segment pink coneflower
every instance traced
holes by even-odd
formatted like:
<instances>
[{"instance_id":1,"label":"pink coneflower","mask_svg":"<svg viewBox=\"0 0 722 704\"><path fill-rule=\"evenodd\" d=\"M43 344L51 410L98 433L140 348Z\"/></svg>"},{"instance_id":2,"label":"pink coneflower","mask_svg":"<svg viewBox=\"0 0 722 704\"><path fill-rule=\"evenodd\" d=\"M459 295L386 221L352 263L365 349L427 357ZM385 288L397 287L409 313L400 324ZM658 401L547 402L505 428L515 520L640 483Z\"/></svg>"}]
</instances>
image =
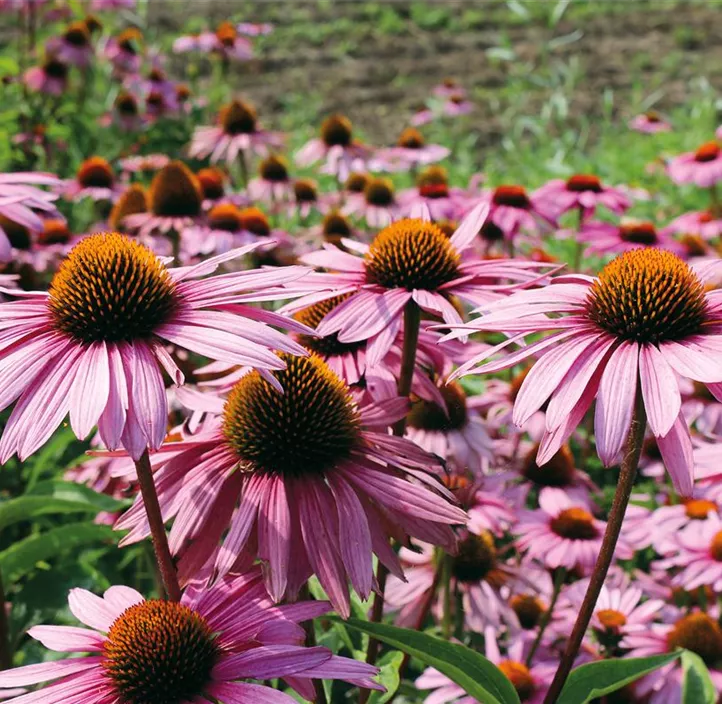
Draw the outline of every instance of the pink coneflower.
<instances>
[{"instance_id":1,"label":"pink coneflower","mask_svg":"<svg viewBox=\"0 0 722 704\"><path fill-rule=\"evenodd\" d=\"M143 236L158 233L173 233L177 236L186 228L196 224L201 216L203 193L197 178L181 161L172 161L157 172L151 184L148 197L150 208L148 212L129 215L124 218L125 226Z\"/></svg>"},{"instance_id":2,"label":"pink coneflower","mask_svg":"<svg viewBox=\"0 0 722 704\"><path fill-rule=\"evenodd\" d=\"M465 210L468 200L463 190L449 186L448 174L445 168L438 166L429 166L416 177L416 188L408 189L399 194L398 200L402 214L406 216L414 212L421 204L425 205L434 221L456 221Z\"/></svg>"},{"instance_id":3,"label":"pink coneflower","mask_svg":"<svg viewBox=\"0 0 722 704\"><path fill-rule=\"evenodd\" d=\"M624 585L615 587L603 585L590 624L591 628L596 632L600 641L604 643L608 642L611 636L614 640L613 645L621 637L633 632L647 631L651 623L666 604L663 600L651 599L643 602L643 590L637 586ZM562 633L570 633L580 608L588 585L588 578L573 584L564 591L558 607L555 629Z\"/></svg>"},{"instance_id":4,"label":"pink coneflower","mask_svg":"<svg viewBox=\"0 0 722 704\"><path fill-rule=\"evenodd\" d=\"M76 21L67 26L61 35L50 39L47 44L47 52L61 62L70 65L84 68L89 65L93 57L93 49L90 30L84 21Z\"/></svg>"},{"instance_id":5,"label":"pink coneflower","mask_svg":"<svg viewBox=\"0 0 722 704\"><path fill-rule=\"evenodd\" d=\"M545 488L539 494L539 510L522 512L513 531L517 535L516 546L520 551L526 553L527 558L538 560L551 569L564 567L570 570L577 569L588 575L594 565L601 548L602 538L606 524L593 516L588 505L575 501L561 489ZM631 558L634 552L622 537L616 545L616 556L622 559Z\"/></svg>"},{"instance_id":6,"label":"pink coneflower","mask_svg":"<svg viewBox=\"0 0 722 704\"><path fill-rule=\"evenodd\" d=\"M137 99L129 92L121 90L116 97L113 103L111 110L100 117L99 121L101 125L106 126L115 125L126 131L137 130L142 126L144 121L140 113L140 108Z\"/></svg>"},{"instance_id":7,"label":"pink coneflower","mask_svg":"<svg viewBox=\"0 0 722 704\"><path fill-rule=\"evenodd\" d=\"M631 129L642 133L653 134L663 132L668 132L672 130L671 123L663 118L657 111L650 110L631 119L628 124Z\"/></svg>"},{"instance_id":8,"label":"pink coneflower","mask_svg":"<svg viewBox=\"0 0 722 704\"><path fill-rule=\"evenodd\" d=\"M696 235L701 237L705 240L711 240L722 235L722 215L713 212L709 210L686 213L678 217L668 224L662 231L665 235L669 234Z\"/></svg>"},{"instance_id":9,"label":"pink coneflower","mask_svg":"<svg viewBox=\"0 0 722 704\"><path fill-rule=\"evenodd\" d=\"M117 74L121 75L129 73L134 74L140 70L142 59L142 52L143 34L138 28L132 27L122 31L116 36L109 38L103 50L105 57L109 60Z\"/></svg>"},{"instance_id":10,"label":"pink coneflower","mask_svg":"<svg viewBox=\"0 0 722 704\"><path fill-rule=\"evenodd\" d=\"M508 184L499 186L482 196L482 201L489 204L489 216L483 224L487 228L495 228L500 234L498 239L513 240L520 231L534 233L538 231L540 221L554 222L556 215L549 207L548 200L543 198L539 198L536 193L529 195L524 187L519 185Z\"/></svg>"},{"instance_id":11,"label":"pink coneflower","mask_svg":"<svg viewBox=\"0 0 722 704\"><path fill-rule=\"evenodd\" d=\"M184 269L167 269L146 247L116 233L102 233L84 238L71 252L54 277L47 292L31 292L0 307L5 321L0 358L0 367L8 377L0 402L3 409L19 398L0 438L0 463L16 453L23 460L40 447L70 413L70 426L82 440L97 423L103 444L110 449L123 445L136 460L146 448L157 449L164 439L167 420L167 403L161 367L180 385L184 377L163 346L165 341L214 359L266 369L279 369L285 365L270 349L282 349L304 353L302 348L265 324L284 324L281 316L238 306L226 308L237 299L244 302L267 299L265 288L298 278L305 273L300 267L279 271L240 272L215 279L195 280L212 272L223 262L256 249L253 245Z\"/></svg>"},{"instance_id":12,"label":"pink coneflower","mask_svg":"<svg viewBox=\"0 0 722 704\"><path fill-rule=\"evenodd\" d=\"M52 651L86 655L15 668L0 673L0 688L51 682L39 692L12 700L19 703L40 697L48 704L111 702L188 704L211 699L228 704L239 702L295 702L291 697L264 685L247 683L248 679L259 680L284 679L304 697L314 698L313 679L344 679L363 688L383 689L371 679L379 670L369 665L334 655L324 647L303 648L304 631L298 623L328 612L328 602L306 602L285 606L273 606L264 594L259 570L253 570L232 580L224 581L209 590L187 589L180 602L146 599L131 587L111 586L101 598L83 589L71 589L68 601L71 613L88 628L42 625L31 628L28 634Z\"/></svg>"},{"instance_id":13,"label":"pink coneflower","mask_svg":"<svg viewBox=\"0 0 722 704\"><path fill-rule=\"evenodd\" d=\"M158 171L170 163L171 158L164 154L150 154L146 155L139 155L126 157L119 160L119 164L122 170L127 173L137 173Z\"/></svg>"},{"instance_id":14,"label":"pink coneflower","mask_svg":"<svg viewBox=\"0 0 722 704\"><path fill-rule=\"evenodd\" d=\"M25 72L23 78L24 84L32 91L55 96L63 95L68 85L68 65L51 54L42 65L32 67Z\"/></svg>"},{"instance_id":15,"label":"pink coneflower","mask_svg":"<svg viewBox=\"0 0 722 704\"><path fill-rule=\"evenodd\" d=\"M438 144L427 144L422 134L414 127L408 127L402 131L395 146L377 150L374 155L371 170L404 171L422 165L428 165L445 159L451 152L448 148Z\"/></svg>"},{"instance_id":16,"label":"pink coneflower","mask_svg":"<svg viewBox=\"0 0 722 704\"><path fill-rule=\"evenodd\" d=\"M478 397L469 399L459 383L454 382L440 387L445 407L432 400L419 399L413 403L407 421L407 436L421 447L443 459L458 472L468 472L477 477L486 472L493 462L495 454L493 444L483 420L475 408L478 402Z\"/></svg>"},{"instance_id":17,"label":"pink coneflower","mask_svg":"<svg viewBox=\"0 0 722 704\"><path fill-rule=\"evenodd\" d=\"M136 4L136 0L92 0L91 6L93 10L97 11L114 10L129 9L131 10L135 8Z\"/></svg>"},{"instance_id":18,"label":"pink coneflower","mask_svg":"<svg viewBox=\"0 0 722 704\"><path fill-rule=\"evenodd\" d=\"M710 586L715 593L722 589L722 520L718 508L714 502L705 501L700 511L708 510L703 520L691 520L687 526L670 535L668 556L655 564L656 569L674 570L678 572L672 579L672 584L690 591L702 586Z\"/></svg>"},{"instance_id":19,"label":"pink coneflower","mask_svg":"<svg viewBox=\"0 0 722 704\"><path fill-rule=\"evenodd\" d=\"M554 219L567 212L576 209L581 211L584 217L590 217L600 205L614 213L621 214L631 206L631 201L623 189L605 185L601 181L595 174L575 174L566 180L558 179L550 181L535 191L534 200L544 206L547 212L552 214Z\"/></svg>"},{"instance_id":20,"label":"pink coneflower","mask_svg":"<svg viewBox=\"0 0 722 704\"><path fill-rule=\"evenodd\" d=\"M712 141L700 145L696 151L680 155L670 161L667 166L667 173L672 180L678 184L692 183L700 187L709 188L722 179L722 151L718 142Z\"/></svg>"},{"instance_id":21,"label":"pink coneflower","mask_svg":"<svg viewBox=\"0 0 722 704\"><path fill-rule=\"evenodd\" d=\"M295 155L295 161L300 166L305 167L322 160L326 161L323 169L335 175L342 183L352 171L358 171L371 155L371 149L354 139L351 121L343 115L335 114L326 118L321 125L320 138L315 138L306 143Z\"/></svg>"},{"instance_id":22,"label":"pink coneflower","mask_svg":"<svg viewBox=\"0 0 722 704\"><path fill-rule=\"evenodd\" d=\"M228 164L233 164L240 153L251 152L265 154L269 147L278 148L283 145L283 134L276 132L270 132L260 128L255 109L248 103L239 100L235 100L222 108L219 114L217 126L203 126L195 129L189 149L190 156L196 158L210 157L211 162L216 162L225 157Z\"/></svg>"},{"instance_id":23,"label":"pink coneflower","mask_svg":"<svg viewBox=\"0 0 722 704\"><path fill-rule=\"evenodd\" d=\"M464 523L467 514L447 501L451 496L429 472L438 466L438 461L406 440L388 435L385 428L405 415L406 405L402 401L358 408L347 387L319 357L284 357L287 369L270 374L248 373L232 388L221 417L187 442L171 443L151 459L155 468L164 520L175 518L169 541L173 553L184 552L178 565L182 579L187 579L202 567L230 524L222 546L215 557L214 574L224 575L249 548L264 561L266 587L274 600L294 596L314 572L337 610L346 618L350 612L347 578L361 597L368 597L373 584L372 553L394 574L402 574L396 556L388 544L389 532L408 534L454 549L455 537L449 525ZM124 543L142 540L148 531L142 502L137 502L116 526L131 529ZM200 503L194 498L202 495L209 499ZM238 500L241 504L231 517Z\"/></svg>"},{"instance_id":24,"label":"pink coneflower","mask_svg":"<svg viewBox=\"0 0 722 704\"><path fill-rule=\"evenodd\" d=\"M63 196L70 200L77 200L88 197L96 201L111 201L116 199L122 191L122 186L116 182L112 167L105 158L94 156L87 159L80 165L74 179L67 180L62 189Z\"/></svg>"},{"instance_id":25,"label":"pink coneflower","mask_svg":"<svg viewBox=\"0 0 722 704\"><path fill-rule=\"evenodd\" d=\"M249 182L247 191L251 199L270 203L275 203L288 200L293 195L293 185L288 172L288 163L284 157L272 154L261 161L258 168L258 177Z\"/></svg>"},{"instance_id":26,"label":"pink coneflower","mask_svg":"<svg viewBox=\"0 0 722 704\"><path fill-rule=\"evenodd\" d=\"M447 77L439 84L435 85L432 89L432 95L442 98L448 98L452 96L462 96L466 95L466 91L460 83L454 77Z\"/></svg>"},{"instance_id":27,"label":"pink coneflower","mask_svg":"<svg viewBox=\"0 0 722 704\"><path fill-rule=\"evenodd\" d=\"M457 555L437 555L431 545L421 544L418 551L403 547L398 554L404 568L404 580L392 574L387 585L386 602L390 610L398 612L395 621L398 626L418 629L424 626L419 621L435 587L436 575L440 560L450 560L451 576L450 589L462 604L465 628L480 634L489 625L499 628L504 624L515 626L517 619L508 602L510 594L507 584L516 574L515 567L503 559L501 547L489 531L483 531L477 534L464 530L460 536ZM439 619L443 612L443 598L441 590L434 597L430 612Z\"/></svg>"},{"instance_id":28,"label":"pink coneflower","mask_svg":"<svg viewBox=\"0 0 722 704\"><path fill-rule=\"evenodd\" d=\"M241 210L232 203L222 203L212 207L202 224L185 228L182 240L182 247L183 253L191 257L206 256L213 253L220 254L255 240L255 237L245 236Z\"/></svg>"},{"instance_id":29,"label":"pink coneflower","mask_svg":"<svg viewBox=\"0 0 722 704\"><path fill-rule=\"evenodd\" d=\"M628 218L624 218L619 224L613 224L601 221L586 221L574 236L579 242L586 243L585 256L599 256L611 254L616 254L643 247L655 247L672 251L678 254L684 253L684 247L662 231L658 230L653 222Z\"/></svg>"},{"instance_id":30,"label":"pink coneflower","mask_svg":"<svg viewBox=\"0 0 722 704\"><path fill-rule=\"evenodd\" d=\"M690 650L700 656L707 666L715 688L719 691L722 686L722 629L717 621L708 614L695 610L688 613L676 609L675 622L663 624L653 624L644 631L632 633L623 639L621 646L629 648L628 657L646 657L671 652L678 648ZM669 704L682 701L683 672L679 659L656 670L635 683L634 688L636 694L650 704Z\"/></svg>"},{"instance_id":31,"label":"pink coneflower","mask_svg":"<svg viewBox=\"0 0 722 704\"><path fill-rule=\"evenodd\" d=\"M404 307L412 300L423 310L440 317L448 323L461 322L461 316L449 299L454 295L477 306L493 300L512 287L534 281L546 266L534 262L491 260L480 261L465 257L486 217L487 207L482 204L474 209L464 220L450 239L439 227L428 220L419 218L402 219L383 229L370 244L352 243L353 249L364 256L359 257L327 244L325 250L302 256L301 261L338 273L318 274L319 285L337 290L330 293L315 292L299 300L295 310L333 295L353 294L319 323L318 332L324 336L336 333L341 343L369 340L368 353L376 360L383 358L401 329Z\"/></svg>"},{"instance_id":32,"label":"pink coneflower","mask_svg":"<svg viewBox=\"0 0 722 704\"><path fill-rule=\"evenodd\" d=\"M546 692L553 678L556 666L554 662L525 664L529 642L517 638L508 646L506 656L501 654L494 629L488 627L485 631L485 656L498 667L512 684L520 701L526 704L542 704ZM466 694L463 688L441 673L433 668L428 668L416 679L415 686L421 690L434 690L423 701L427 704L480 704Z\"/></svg>"},{"instance_id":33,"label":"pink coneflower","mask_svg":"<svg viewBox=\"0 0 722 704\"><path fill-rule=\"evenodd\" d=\"M522 384L514 406L514 422L519 426L547 402L546 431L540 445L539 463L546 462L579 425L596 396L595 431L597 452L607 467L617 459L630 426L639 381L648 421L677 491L688 496L692 489L692 449L689 430L681 411L681 396L676 373L704 383L714 395L721 393L722 367L717 361L722 347L720 299L719 291L706 291L702 280L716 269L714 261L699 274L671 252L649 248L629 251L607 264L597 278L561 277L541 290L521 292L486 306L487 314L453 332L452 337L480 330L505 332L513 337L497 346L497 351L538 332L554 332L497 361L476 368L473 373L485 373L511 367L534 355L539 358ZM490 354L483 354L462 365L453 376L463 375Z\"/></svg>"},{"instance_id":34,"label":"pink coneflower","mask_svg":"<svg viewBox=\"0 0 722 704\"><path fill-rule=\"evenodd\" d=\"M370 177L362 193L350 195L343 209L345 214L364 218L366 222L371 228L378 229L387 226L400 215L400 207L396 199L395 189L392 181L384 177Z\"/></svg>"},{"instance_id":35,"label":"pink coneflower","mask_svg":"<svg viewBox=\"0 0 722 704\"><path fill-rule=\"evenodd\" d=\"M222 169L216 166L199 169L196 175L202 191L203 199L203 210L210 209L220 202L232 202L236 205L236 199L233 197L228 198L226 192L228 176Z\"/></svg>"},{"instance_id":36,"label":"pink coneflower","mask_svg":"<svg viewBox=\"0 0 722 704\"><path fill-rule=\"evenodd\" d=\"M309 178L296 179L293 183L293 203L290 203L288 209L291 214L296 213L304 220L314 211L324 212L328 205L329 199L322 194L319 194L317 181Z\"/></svg>"},{"instance_id":37,"label":"pink coneflower","mask_svg":"<svg viewBox=\"0 0 722 704\"><path fill-rule=\"evenodd\" d=\"M198 39L199 48L203 51L207 51L217 53L224 59L249 60L253 55L253 51L251 43L244 37L240 36L236 27L230 22L225 21L220 24L214 33L206 32L201 34Z\"/></svg>"},{"instance_id":38,"label":"pink coneflower","mask_svg":"<svg viewBox=\"0 0 722 704\"><path fill-rule=\"evenodd\" d=\"M43 230L43 221L35 211L41 211L46 217L62 218L54 204L57 199L56 194L41 190L38 186L48 186L57 189L63 182L52 174L35 172L0 173L0 215L6 222L15 224L31 232L39 232ZM0 261L10 261L12 257L12 244L8 235L2 225L0 225Z\"/></svg>"}]
</instances>

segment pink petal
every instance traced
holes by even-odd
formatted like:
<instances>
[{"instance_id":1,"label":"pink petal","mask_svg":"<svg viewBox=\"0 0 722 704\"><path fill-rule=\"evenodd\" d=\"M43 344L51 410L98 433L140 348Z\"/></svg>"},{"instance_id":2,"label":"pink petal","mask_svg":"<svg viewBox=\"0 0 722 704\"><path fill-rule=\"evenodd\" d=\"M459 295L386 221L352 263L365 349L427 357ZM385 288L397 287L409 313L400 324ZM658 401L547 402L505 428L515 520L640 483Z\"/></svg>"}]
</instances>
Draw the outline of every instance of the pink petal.
<instances>
[{"instance_id":1,"label":"pink petal","mask_svg":"<svg viewBox=\"0 0 722 704\"><path fill-rule=\"evenodd\" d=\"M657 436L657 443L662 458L676 490L682 497L688 497L692 495L694 483L694 461L692 444L686 421L681 411L666 436Z\"/></svg>"},{"instance_id":2,"label":"pink petal","mask_svg":"<svg viewBox=\"0 0 722 704\"><path fill-rule=\"evenodd\" d=\"M102 662L102 657L92 657L65 659L20 667L0 672L0 687L5 688L31 685L53 680L96 667Z\"/></svg>"},{"instance_id":3,"label":"pink petal","mask_svg":"<svg viewBox=\"0 0 722 704\"><path fill-rule=\"evenodd\" d=\"M108 353L104 342L96 342L84 349L82 357L78 360L78 372L74 383L70 391L70 423L74 433L80 440L85 439L92 429L97 423L108 401L110 379Z\"/></svg>"},{"instance_id":4,"label":"pink petal","mask_svg":"<svg viewBox=\"0 0 722 704\"><path fill-rule=\"evenodd\" d=\"M273 646L257 647L243 653L223 658L213 670L212 677L219 679L240 679L245 678L262 680L298 674L310 668L316 667L330 659L331 653L328 649L321 647L308 648L303 646L281 645L271 645Z\"/></svg>"},{"instance_id":5,"label":"pink petal","mask_svg":"<svg viewBox=\"0 0 722 704\"><path fill-rule=\"evenodd\" d=\"M681 397L677 380L674 372L661 352L653 344L643 344L640 349L639 366L641 386L650 427L656 436L661 436L668 433L678 416L681 406Z\"/></svg>"},{"instance_id":6,"label":"pink petal","mask_svg":"<svg viewBox=\"0 0 722 704\"><path fill-rule=\"evenodd\" d=\"M83 652L102 651L105 640L103 636L95 631L78 627L62 626L51 626L39 625L28 630L28 635L42 643L48 649L63 652Z\"/></svg>"},{"instance_id":7,"label":"pink petal","mask_svg":"<svg viewBox=\"0 0 722 704\"><path fill-rule=\"evenodd\" d=\"M286 589L290 557L290 549L291 517L286 494L286 488L282 477L275 476L270 479L270 485L266 490L259 510L258 523L258 555L269 563L267 572L266 583L269 594L276 603L283 598Z\"/></svg>"}]
</instances>

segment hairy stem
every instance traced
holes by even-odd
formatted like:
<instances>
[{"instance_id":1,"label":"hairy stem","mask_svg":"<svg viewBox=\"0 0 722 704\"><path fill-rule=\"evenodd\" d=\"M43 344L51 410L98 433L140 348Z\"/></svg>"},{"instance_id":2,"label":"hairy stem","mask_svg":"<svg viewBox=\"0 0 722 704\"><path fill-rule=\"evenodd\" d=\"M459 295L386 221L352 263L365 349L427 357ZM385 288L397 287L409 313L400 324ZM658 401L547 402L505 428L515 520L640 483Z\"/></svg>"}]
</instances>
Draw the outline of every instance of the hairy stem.
<instances>
[{"instance_id":1,"label":"hairy stem","mask_svg":"<svg viewBox=\"0 0 722 704\"><path fill-rule=\"evenodd\" d=\"M180 601L182 594L179 584L176 570L172 558L168 543L147 449L135 463L138 480L150 528L154 552L167 598L173 601Z\"/></svg>"},{"instance_id":2,"label":"hairy stem","mask_svg":"<svg viewBox=\"0 0 722 704\"><path fill-rule=\"evenodd\" d=\"M640 388L637 388L634 414L625 444L624 454L617 486L598 558L594 567L584 599L554 679L544 700L544 704L555 704L569 675L587 629L612 560L631 493L642 448L646 423L646 414Z\"/></svg>"}]
</instances>

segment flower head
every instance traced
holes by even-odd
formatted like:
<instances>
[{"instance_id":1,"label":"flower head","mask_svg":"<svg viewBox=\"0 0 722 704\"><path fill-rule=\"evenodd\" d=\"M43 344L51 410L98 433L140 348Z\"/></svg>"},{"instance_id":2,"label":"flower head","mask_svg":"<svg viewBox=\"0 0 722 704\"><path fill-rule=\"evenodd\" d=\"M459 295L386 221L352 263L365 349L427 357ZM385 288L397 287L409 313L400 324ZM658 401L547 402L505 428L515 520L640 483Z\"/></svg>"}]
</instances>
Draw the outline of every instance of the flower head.
<instances>
[{"instance_id":1,"label":"flower head","mask_svg":"<svg viewBox=\"0 0 722 704\"><path fill-rule=\"evenodd\" d=\"M722 179L722 151L717 141L711 141L701 145L693 152L682 154L671 160L667 166L668 175L677 184L692 183L700 187L710 187Z\"/></svg>"}]
</instances>

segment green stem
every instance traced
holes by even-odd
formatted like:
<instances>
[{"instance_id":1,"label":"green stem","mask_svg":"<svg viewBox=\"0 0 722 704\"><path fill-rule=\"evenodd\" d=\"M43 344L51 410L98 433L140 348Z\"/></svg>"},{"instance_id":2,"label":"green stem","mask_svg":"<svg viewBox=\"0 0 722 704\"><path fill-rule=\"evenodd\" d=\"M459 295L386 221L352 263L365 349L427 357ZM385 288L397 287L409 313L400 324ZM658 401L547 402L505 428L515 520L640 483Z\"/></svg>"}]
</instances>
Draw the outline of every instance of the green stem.
<instances>
[{"instance_id":1,"label":"green stem","mask_svg":"<svg viewBox=\"0 0 722 704\"><path fill-rule=\"evenodd\" d=\"M10 668L12 664L12 655L10 643L10 634L9 623L5 603L5 596L1 573L0 573L0 670Z\"/></svg>"},{"instance_id":2,"label":"green stem","mask_svg":"<svg viewBox=\"0 0 722 704\"><path fill-rule=\"evenodd\" d=\"M542 640L542 638L550 622L553 615L553 611L562 587L566 574L566 570L563 566L556 569L554 580L552 596L548 607L543 615L539 625L539 630L526 659L526 665L530 668L534 656Z\"/></svg>"},{"instance_id":3,"label":"green stem","mask_svg":"<svg viewBox=\"0 0 722 704\"><path fill-rule=\"evenodd\" d=\"M168 543L161 511L147 449L135 463L138 480L150 528L154 552L167 598L177 602L181 600L182 593Z\"/></svg>"},{"instance_id":4,"label":"green stem","mask_svg":"<svg viewBox=\"0 0 722 704\"><path fill-rule=\"evenodd\" d=\"M621 465L619 478L601 547L586 593L556 674L544 700L544 704L555 704L570 672L591 618L613 557L632 490L643 443L646 424L646 413L641 391L638 385L636 396L634 414L625 444L623 461Z\"/></svg>"},{"instance_id":5,"label":"green stem","mask_svg":"<svg viewBox=\"0 0 722 704\"><path fill-rule=\"evenodd\" d=\"M443 638L447 640L451 639L452 629L452 587L451 583L452 571L452 558L445 553L442 558L443 562L442 584L443 592L442 634Z\"/></svg>"},{"instance_id":6,"label":"green stem","mask_svg":"<svg viewBox=\"0 0 722 704\"><path fill-rule=\"evenodd\" d=\"M408 398L410 393L415 364L421 317L421 311L419 307L413 300L409 300L404 310L404 331L401 366L398 384L398 396ZM374 599L371 618L371 622L380 623L382 619L385 596L385 590L388 574L387 568L379 560L377 570L377 583L378 587ZM369 638L366 657L367 664L374 664L377 660L380 643L373 638ZM403 437L406 426L406 417L395 424L393 428L394 435ZM365 704L370 694L369 690L361 689L359 695L359 704Z\"/></svg>"}]
</instances>

